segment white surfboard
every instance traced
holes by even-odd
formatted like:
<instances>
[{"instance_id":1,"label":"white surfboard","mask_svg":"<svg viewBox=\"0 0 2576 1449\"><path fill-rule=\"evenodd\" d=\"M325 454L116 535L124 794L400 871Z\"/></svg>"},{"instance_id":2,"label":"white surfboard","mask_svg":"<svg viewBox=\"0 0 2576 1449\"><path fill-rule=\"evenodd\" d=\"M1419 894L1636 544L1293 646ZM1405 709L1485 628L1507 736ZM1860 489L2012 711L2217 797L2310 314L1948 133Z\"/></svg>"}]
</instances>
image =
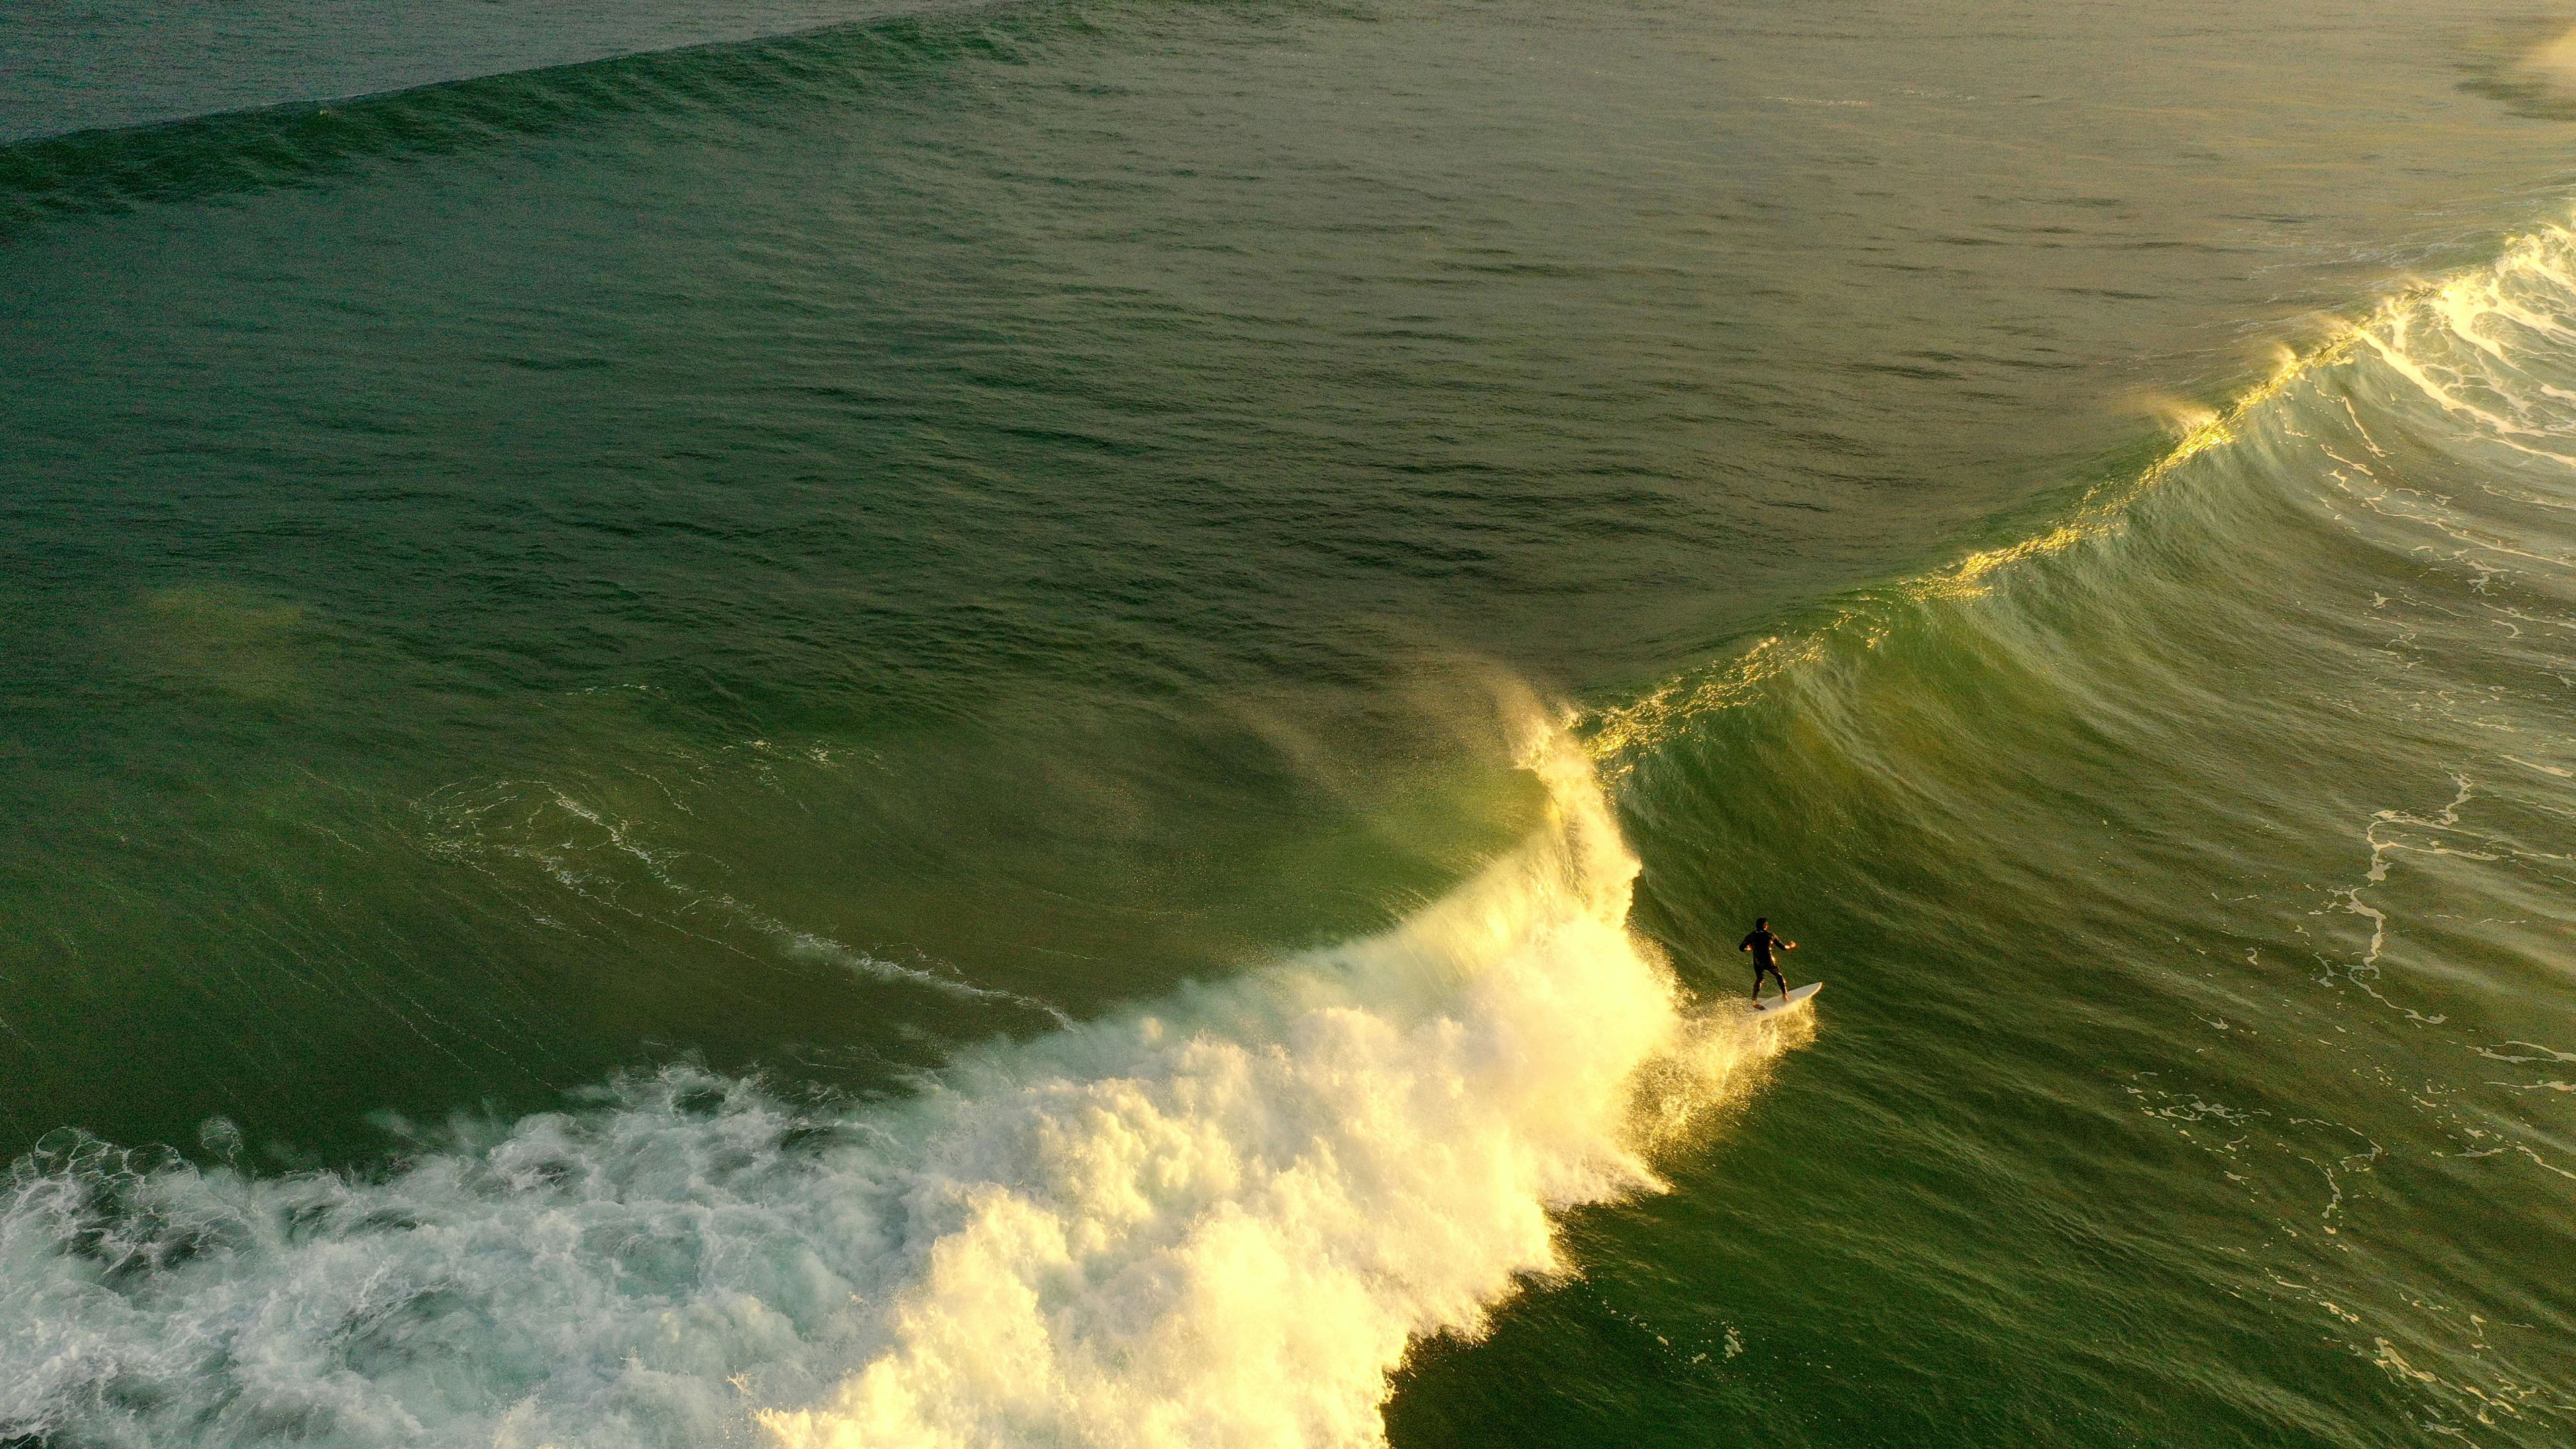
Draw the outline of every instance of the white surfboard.
<instances>
[{"instance_id":1,"label":"white surfboard","mask_svg":"<svg viewBox=\"0 0 2576 1449\"><path fill-rule=\"evenodd\" d=\"M1782 996L1756 1002L1755 1007L1757 1012L1767 1014L1794 1009L1807 1003L1820 990L1823 983L1818 981L1798 987Z\"/></svg>"}]
</instances>

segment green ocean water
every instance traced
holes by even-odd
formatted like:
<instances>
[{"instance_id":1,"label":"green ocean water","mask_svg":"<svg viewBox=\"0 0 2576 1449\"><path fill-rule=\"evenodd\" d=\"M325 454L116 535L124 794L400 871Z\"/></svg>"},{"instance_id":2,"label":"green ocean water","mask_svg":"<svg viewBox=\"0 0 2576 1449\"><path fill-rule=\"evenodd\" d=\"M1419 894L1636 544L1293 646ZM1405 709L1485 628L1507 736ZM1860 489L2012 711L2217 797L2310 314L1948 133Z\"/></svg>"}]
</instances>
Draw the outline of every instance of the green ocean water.
<instances>
[{"instance_id":1,"label":"green ocean water","mask_svg":"<svg viewBox=\"0 0 2576 1449\"><path fill-rule=\"evenodd\" d=\"M0 1108L0 1444L26 1445L2562 1444L2576 1433L2576 988L2565 943L2576 854L2576 242L2568 17L2541 6L1520 5L1037 4L918 12L264 6L229 17L33 6L0 26ZM1751 1018L1737 940L1760 913L1798 942L1789 976L1830 982L1809 1015Z\"/></svg>"}]
</instances>

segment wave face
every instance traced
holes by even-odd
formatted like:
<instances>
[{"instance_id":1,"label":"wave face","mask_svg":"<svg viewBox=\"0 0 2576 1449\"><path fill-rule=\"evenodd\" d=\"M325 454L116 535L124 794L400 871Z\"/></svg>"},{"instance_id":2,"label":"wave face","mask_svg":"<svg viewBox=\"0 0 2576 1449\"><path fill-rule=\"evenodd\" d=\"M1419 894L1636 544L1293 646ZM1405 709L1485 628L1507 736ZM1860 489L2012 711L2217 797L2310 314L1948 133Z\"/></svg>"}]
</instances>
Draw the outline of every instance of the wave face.
<instances>
[{"instance_id":1,"label":"wave face","mask_svg":"<svg viewBox=\"0 0 2576 1449\"><path fill-rule=\"evenodd\" d=\"M1854 1036L1884 1031L1902 1046L1802 1059L1801 1090L1765 1110L1801 1122L1800 1160L1887 1155L1908 1165L1796 1196L1799 1236L1847 1242L1846 1272L1946 1297L1941 1327L1877 1348L1848 1328L1861 1382L1900 1380L1927 1361L1978 1378L2033 1341L2103 1345L1978 1396L1980 1411L2031 1435L2171 1419L2218 1439L2380 1443L2396 1424L2534 1446L2564 1436L2576 1302L2538 1265L2576 1252L2576 1144L2565 1109L2576 924L2576 717L2567 665L2576 612L2576 234L2552 224L2502 246L2495 262L2413 291L2364 317L2221 415L2199 419L2165 459L2066 502L2051 525L1949 567L1830 601L1802 625L1598 718L1592 734L1648 865L1639 922L1657 939L1710 941L1764 902L1799 901L1804 929L1870 976L1836 1001ZM1781 1322L1835 1310L1807 1295L1763 1293ZM1690 868L1709 857L1747 866L1722 880ZM1972 1207L1977 1232L1943 1226Z\"/></svg>"},{"instance_id":2,"label":"wave face","mask_svg":"<svg viewBox=\"0 0 2576 1449\"><path fill-rule=\"evenodd\" d=\"M1646 1153L1792 1042L1789 1029L1728 1011L1691 1015L1667 969L1624 931L1635 867L1587 770L1559 751L1536 765L1550 785L1555 823L1515 854L1395 930L1033 1041L968 1054L898 1107L799 1111L753 1083L683 1069L621 1083L589 1110L532 1116L489 1140L456 1140L379 1177L326 1173L277 1178L160 1162L90 1141L58 1141L14 1169L0 1226L0 1431L49 1443L683 1445L751 1438L755 1422L780 1444L1363 1444L1383 1442L1378 1407L1409 1343L1432 1334L1473 1335L1522 1281L1564 1271L1550 1214L1658 1188Z\"/></svg>"}]
</instances>

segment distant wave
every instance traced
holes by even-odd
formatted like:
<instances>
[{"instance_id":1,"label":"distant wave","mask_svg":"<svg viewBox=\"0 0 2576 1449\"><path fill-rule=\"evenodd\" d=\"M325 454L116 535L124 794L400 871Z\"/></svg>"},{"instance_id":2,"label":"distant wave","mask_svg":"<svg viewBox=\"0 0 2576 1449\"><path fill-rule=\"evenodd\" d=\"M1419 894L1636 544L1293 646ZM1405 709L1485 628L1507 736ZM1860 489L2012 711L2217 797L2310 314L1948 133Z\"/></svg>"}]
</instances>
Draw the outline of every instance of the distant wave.
<instances>
[{"instance_id":1,"label":"distant wave","mask_svg":"<svg viewBox=\"0 0 2576 1449\"><path fill-rule=\"evenodd\" d=\"M313 186L403 162L527 142L615 119L678 127L728 117L747 125L790 126L814 110L857 103L875 87L933 74L956 59L989 53L1003 42L967 18L924 14L789 35L630 55L439 83L343 100L293 103L0 145L0 240L53 218L127 210L139 205L199 203L234 195Z\"/></svg>"}]
</instances>

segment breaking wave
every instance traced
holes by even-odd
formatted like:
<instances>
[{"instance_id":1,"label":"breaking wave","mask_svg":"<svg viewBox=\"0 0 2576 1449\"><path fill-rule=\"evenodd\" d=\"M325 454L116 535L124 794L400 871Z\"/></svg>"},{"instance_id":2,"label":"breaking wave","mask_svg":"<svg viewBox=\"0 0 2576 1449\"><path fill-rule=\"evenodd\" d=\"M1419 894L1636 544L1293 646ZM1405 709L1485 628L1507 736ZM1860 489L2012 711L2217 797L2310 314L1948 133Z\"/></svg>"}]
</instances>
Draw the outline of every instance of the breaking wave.
<instances>
[{"instance_id":1,"label":"breaking wave","mask_svg":"<svg viewBox=\"0 0 2576 1449\"><path fill-rule=\"evenodd\" d=\"M1378 1408L1409 1343L1432 1334L1472 1335L1521 1282L1564 1272L1551 1214L1656 1189L1652 1149L1813 1027L1759 1022L1734 1004L1695 1013L1664 963L1625 929L1635 864L1587 767L1559 740L1532 759L1553 798L1550 823L1518 851L1396 929L1028 1042L971 1050L902 1102L799 1109L760 1084L682 1068L616 1083L585 1108L452 1132L384 1173L256 1176L62 1134L13 1168L0 1228L0 1434L59 1444L543 1445L1368 1444L1383 1440Z\"/></svg>"}]
</instances>

